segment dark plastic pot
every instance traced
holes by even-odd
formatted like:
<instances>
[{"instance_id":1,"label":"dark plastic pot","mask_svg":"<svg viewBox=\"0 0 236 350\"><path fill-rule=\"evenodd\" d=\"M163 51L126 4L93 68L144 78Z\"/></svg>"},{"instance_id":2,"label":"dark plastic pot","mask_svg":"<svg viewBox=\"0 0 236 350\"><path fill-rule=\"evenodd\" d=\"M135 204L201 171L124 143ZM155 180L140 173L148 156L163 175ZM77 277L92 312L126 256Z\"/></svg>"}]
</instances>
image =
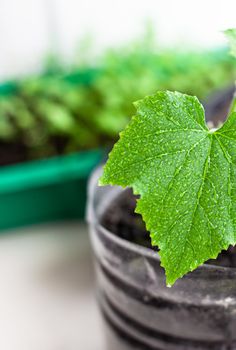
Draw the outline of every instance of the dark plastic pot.
<instances>
[{"instance_id":1,"label":"dark plastic pot","mask_svg":"<svg viewBox=\"0 0 236 350\"><path fill-rule=\"evenodd\" d=\"M98 168L91 179L89 190L89 201L87 213L90 229L91 239L95 257L97 276L98 298L104 319L105 328L107 336L107 350L158 349L176 350L181 349L200 349L223 350L236 349L236 269L209 265L204 265L175 283L172 288L166 288L164 272L160 265L159 253L122 239L110 232L101 225L101 218L110 204L123 190L118 187L98 187L97 182L102 170Z\"/></svg>"},{"instance_id":2,"label":"dark plastic pot","mask_svg":"<svg viewBox=\"0 0 236 350\"><path fill-rule=\"evenodd\" d=\"M213 117L214 119L214 123L216 127L220 121L221 122L226 118L235 91L235 87L234 85L229 87L222 90L214 93L212 96L208 97L208 99L204 104L205 112L207 121L212 120Z\"/></svg>"}]
</instances>

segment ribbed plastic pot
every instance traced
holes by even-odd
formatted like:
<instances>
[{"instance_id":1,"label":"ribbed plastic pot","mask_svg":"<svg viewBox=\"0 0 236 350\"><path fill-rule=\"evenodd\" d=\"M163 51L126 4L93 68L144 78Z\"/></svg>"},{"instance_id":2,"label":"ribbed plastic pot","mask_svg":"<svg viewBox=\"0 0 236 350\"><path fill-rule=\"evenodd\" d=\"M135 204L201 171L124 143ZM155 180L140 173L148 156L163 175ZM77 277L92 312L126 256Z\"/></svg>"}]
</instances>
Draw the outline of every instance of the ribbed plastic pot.
<instances>
[{"instance_id":1,"label":"ribbed plastic pot","mask_svg":"<svg viewBox=\"0 0 236 350\"><path fill-rule=\"evenodd\" d=\"M149 350L166 349L170 350L189 349L200 349L223 350L236 349L236 269L209 265L203 265L193 272L178 280L172 288L166 288L164 271L160 264L159 253L120 238L101 225L101 218L109 206L124 190L118 187L98 187L97 183L101 172L101 167L94 172L90 181L87 214L96 267L98 299L103 316L105 326L107 350L126 350L141 349Z\"/></svg>"}]
</instances>

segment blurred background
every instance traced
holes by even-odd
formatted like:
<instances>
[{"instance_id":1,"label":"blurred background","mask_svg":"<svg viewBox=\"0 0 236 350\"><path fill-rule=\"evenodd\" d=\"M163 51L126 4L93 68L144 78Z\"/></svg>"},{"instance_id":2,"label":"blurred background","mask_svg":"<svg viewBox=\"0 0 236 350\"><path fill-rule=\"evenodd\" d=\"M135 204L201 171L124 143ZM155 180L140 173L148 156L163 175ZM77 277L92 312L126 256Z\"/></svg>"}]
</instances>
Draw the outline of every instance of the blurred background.
<instances>
[{"instance_id":1,"label":"blurred background","mask_svg":"<svg viewBox=\"0 0 236 350\"><path fill-rule=\"evenodd\" d=\"M49 0L0 0L0 214L0 326L1 330L0 347L6 350L61 350L65 349L104 350L102 331L98 311L96 307L93 268L87 227L85 222L86 188L90 172L106 158L108 152L135 111L132 102L158 90L176 90L197 96L205 106L207 119L217 119L226 113L233 93L236 68L236 60L230 56L223 30L236 26L235 15L235 1L213 2L209 0L200 0L194 3L186 0L148 0L141 2L130 0L111 1Z\"/></svg>"}]
</instances>

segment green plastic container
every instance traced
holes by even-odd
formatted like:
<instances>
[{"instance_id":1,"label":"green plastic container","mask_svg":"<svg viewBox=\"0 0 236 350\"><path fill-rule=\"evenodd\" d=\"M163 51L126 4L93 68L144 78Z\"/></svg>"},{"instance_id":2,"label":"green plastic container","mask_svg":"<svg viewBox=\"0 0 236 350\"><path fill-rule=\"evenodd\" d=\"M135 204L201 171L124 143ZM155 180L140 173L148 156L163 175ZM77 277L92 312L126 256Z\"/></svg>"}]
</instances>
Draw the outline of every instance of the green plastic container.
<instances>
[{"instance_id":1,"label":"green plastic container","mask_svg":"<svg viewBox=\"0 0 236 350\"><path fill-rule=\"evenodd\" d=\"M0 172L0 230L29 225L32 224L59 220L83 218L84 214L86 199L86 189L88 176L92 170L104 157L106 151L97 149L97 150L82 152L65 156L56 157L48 159L1 167Z\"/></svg>"}]
</instances>

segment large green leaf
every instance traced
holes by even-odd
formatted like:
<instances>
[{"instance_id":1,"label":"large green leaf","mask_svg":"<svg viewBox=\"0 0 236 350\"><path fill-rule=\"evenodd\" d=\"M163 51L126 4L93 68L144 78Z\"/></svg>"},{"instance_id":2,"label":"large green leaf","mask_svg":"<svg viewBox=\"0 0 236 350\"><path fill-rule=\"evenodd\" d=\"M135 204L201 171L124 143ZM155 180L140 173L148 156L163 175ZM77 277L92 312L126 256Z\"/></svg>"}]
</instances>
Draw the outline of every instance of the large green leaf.
<instances>
[{"instance_id":1,"label":"large green leaf","mask_svg":"<svg viewBox=\"0 0 236 350\"><path fill-rule=\"evenodd\" d=\"M236 113L232 113L221 128L213 132L206 127L203 108L197 98L176 92L159 92L135 103L137 114L121 134L120 139L111 152L100 181L100 185L120 185L124 187L132 187L135 194L139 194L136 211L141 214L151 235L152 244L160 248L161 263L166 272L167 284L171 285L179 278L188 272L193 270L210 258L216 258L222 249L227 249L230 244L235 244L236 238L235 228L236 218Z\"/></svg>"}]
</instances>

